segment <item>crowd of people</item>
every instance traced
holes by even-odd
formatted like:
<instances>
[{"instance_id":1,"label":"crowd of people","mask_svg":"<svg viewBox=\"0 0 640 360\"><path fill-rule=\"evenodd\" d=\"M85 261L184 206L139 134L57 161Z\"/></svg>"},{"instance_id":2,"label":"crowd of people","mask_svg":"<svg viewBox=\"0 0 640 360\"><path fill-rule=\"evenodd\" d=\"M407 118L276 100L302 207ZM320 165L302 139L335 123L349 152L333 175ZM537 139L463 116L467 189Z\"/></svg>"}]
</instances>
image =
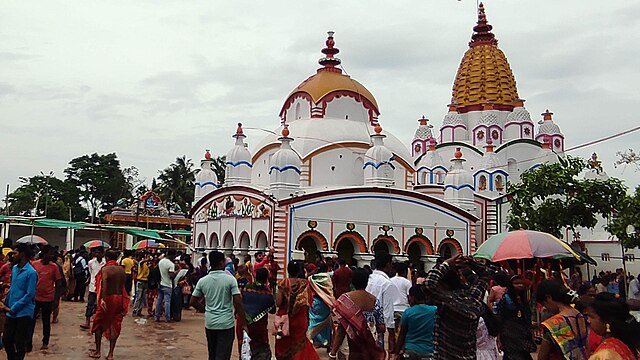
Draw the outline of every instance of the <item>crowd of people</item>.
<instances>
[{"instance_id":1,"label":"crowd of people","mask_svg":"<svg viewBox=\"0 0 640 360\"><path fill-rule=\"evenodd\" d=\"M157 322L180 322L185 308L204 313L204 323L209 359L230 359L235 345L242 359L267 360L274 358L285 360L320 359L319 354L326 353L330 359L387 359L434 360L470 359L491 360L533 359L534 352L540 360L570 359L577 360L637 360L640 348L640 326L630 309L636 310L640 287L636 278L609 288L613 278L618 284L619 274L600 274L594 283L584 281L578 269L569 277L538 264L532 269L512 270L508 263L488 264L462 255L440 260L426 273L405 262L394 262L388 253L378 253L370 265L352 267L343 259L320 257L314 262L291 260L283 271L275 259L273 249L240 259L217 251L200 256L193 265L192 256L172 249L117 252L99 247L63 252L47 245L38 247L7 242L0 258L0 329L8 360L21 359L32 350L36 320L42 322L42 349L48 349L52 323L57 323L60 300L85 302L83 328L94 334L95 346L87 356L100 359L102 338L109 340L107 359L112 359L125 315L150 317Z\"/></svg>"}]
</instances>

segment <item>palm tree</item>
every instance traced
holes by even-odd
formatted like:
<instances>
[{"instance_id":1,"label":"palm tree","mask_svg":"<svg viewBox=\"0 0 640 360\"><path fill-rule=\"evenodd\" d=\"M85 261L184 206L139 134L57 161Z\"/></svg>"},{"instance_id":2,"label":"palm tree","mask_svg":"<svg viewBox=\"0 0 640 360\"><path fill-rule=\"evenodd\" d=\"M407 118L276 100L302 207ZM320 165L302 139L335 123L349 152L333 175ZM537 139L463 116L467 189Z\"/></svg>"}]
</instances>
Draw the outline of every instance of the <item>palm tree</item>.
<instances>
[{"instance_id":1,"label":"palm tree","mask_svg":"<svg viewBox=\"0 0 640 360\"><path fill-rule=\"evenodd\" d=\"M188 212L194 199L194 183L195 179L194 166L191 160L186 158L186 156L176 157L176 161L160 172L158 179L158 183L157 192L164 200L168 205L169 210L173 204L178 205L183 212Z\"/></svg>"}]
</instances>

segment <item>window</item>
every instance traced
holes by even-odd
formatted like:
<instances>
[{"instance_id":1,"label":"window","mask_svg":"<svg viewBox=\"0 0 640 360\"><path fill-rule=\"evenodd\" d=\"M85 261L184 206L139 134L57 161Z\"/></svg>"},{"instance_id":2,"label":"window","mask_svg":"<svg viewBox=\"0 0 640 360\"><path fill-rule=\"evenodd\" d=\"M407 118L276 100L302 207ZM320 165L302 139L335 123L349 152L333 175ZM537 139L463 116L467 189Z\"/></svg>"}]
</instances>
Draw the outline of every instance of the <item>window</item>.
<instances>
[{"instance_id":1,"label":"window","mask_svg":"<svg viewBox=\"0 0 640 360\"><path fill-rule=\"evenodd\" d=\"M437 179L437 183L441 185L444 184L445 180L445 177L446 173L442 171L438 171L436 174Z\"/></svg>"},{"instance_id":2,"label":"window","mask_svg":"<svg viewBox=\"0 0 640 360\"><path fill-rule=\"evenodd\" d=\"M601 257L602 261L610 261L610 254L608 253L601 253Z\"/></svg>"},{"instance_id":3,"label":"window","mask_svg":"<svg viewBox=\"0 0 640 360\"><path fill-rule=\"evenodd\" d=\"M631 262L635 261L635 254L626 254L624 255L625 257L625 261L629 261Z\"/></svg>"}]
</instances>

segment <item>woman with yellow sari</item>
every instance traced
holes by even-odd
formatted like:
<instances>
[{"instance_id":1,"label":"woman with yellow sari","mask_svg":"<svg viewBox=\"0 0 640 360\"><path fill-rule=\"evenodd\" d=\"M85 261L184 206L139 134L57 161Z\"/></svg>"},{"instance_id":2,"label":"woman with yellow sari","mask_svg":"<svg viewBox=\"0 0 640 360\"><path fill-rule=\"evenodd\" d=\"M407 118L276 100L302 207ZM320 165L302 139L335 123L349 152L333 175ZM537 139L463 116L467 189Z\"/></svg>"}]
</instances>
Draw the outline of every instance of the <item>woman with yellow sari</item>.
<instances>
[{"instance_id":1,"label":"woman with yellow sari","mask_svg":"<svg viewBox=\"0 0 640 360\"><path fill-rule=\"evenodd\" d=\"M604 340L596 349L589 359L592 360L634 360L638 358L638 350L640 347L640 325L630 313L628 305L617 295L605 292L596 295L595 299L588 307L586 311L589 317L591 330L599 335L603 336Z\"/></svg>"}]
</instances>

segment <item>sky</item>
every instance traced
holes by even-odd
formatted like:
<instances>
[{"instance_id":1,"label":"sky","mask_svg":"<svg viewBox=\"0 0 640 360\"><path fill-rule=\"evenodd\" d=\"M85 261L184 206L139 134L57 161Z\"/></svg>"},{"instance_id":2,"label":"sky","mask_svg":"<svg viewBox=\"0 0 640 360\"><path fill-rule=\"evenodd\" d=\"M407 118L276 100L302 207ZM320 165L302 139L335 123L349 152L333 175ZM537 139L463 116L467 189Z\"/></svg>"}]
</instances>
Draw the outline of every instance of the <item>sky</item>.
<instances>
[{"instance_id":1,"label":"sky","mask_svg":"<svg viewBox=\"0 0 640 360\"><path fill-rule=\"evenodd\" d=\"M334 31L344 71L372 91L380 107L381 126L409 144L420 116L426 115L437 130L450 102L452 82L476 21L476 2L463 0L273 1L142 1L75 1L6 0L0 3L0 186L16 189L19 177L52 172L61 178L70 159L86 154L116 152L123 167L136 166L147 183L178 156L187 155L197 166L206 148L216 155L224 155L231 147L237 122L242 122L246 127L274 129L279 125L278 113L289 92L316 70L328 29ZM640 32L640 2L580 0L487 0L485 6L488 20L514 72L520 96L536 122L548 107L565 135L568 148L640 125L637 107L640 102L640 78L638 36ZM569 154L587 157L596 151L609 175L624 179L628 187L640 184L640 173L633 168L613 167L617 152L630 148L640 151L640 132L635 133ZM251 147L266 134L258 130L244 130Z\"/></svg>"}]
</instances>

